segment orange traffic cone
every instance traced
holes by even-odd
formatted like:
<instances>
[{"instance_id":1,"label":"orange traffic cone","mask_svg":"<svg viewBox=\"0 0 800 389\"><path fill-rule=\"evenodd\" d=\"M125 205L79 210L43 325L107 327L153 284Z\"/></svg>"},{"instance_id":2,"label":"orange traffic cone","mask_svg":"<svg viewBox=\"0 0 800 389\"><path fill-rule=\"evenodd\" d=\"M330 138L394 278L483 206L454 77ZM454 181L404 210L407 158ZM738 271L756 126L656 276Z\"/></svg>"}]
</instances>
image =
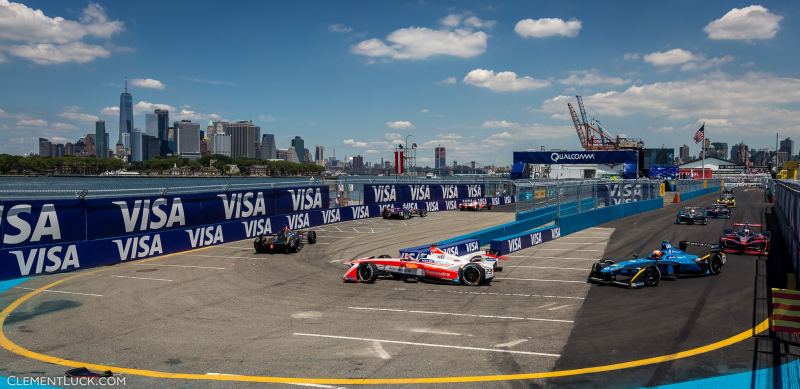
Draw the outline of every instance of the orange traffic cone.
<instances>
[{"instance_id":1,"label":"orange traffic cone","mask_svg":"<svg viewBox=\"0 0 800 389\"><path fill-rule=\"evenodd\" d=\"M680 192L675 192L674 198L673 199L673 203L680 203Z\"/></svg>"}]
</instances>

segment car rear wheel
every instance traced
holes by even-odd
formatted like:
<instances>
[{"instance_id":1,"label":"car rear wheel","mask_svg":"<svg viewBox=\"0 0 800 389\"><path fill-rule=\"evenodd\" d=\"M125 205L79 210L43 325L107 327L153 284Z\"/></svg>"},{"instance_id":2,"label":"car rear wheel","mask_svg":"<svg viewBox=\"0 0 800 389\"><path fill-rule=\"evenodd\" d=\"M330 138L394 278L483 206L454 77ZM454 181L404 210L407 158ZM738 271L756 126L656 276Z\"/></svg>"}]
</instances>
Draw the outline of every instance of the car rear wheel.
<instances>
[{"instance_id":1,"label":"car rear wheel","mask_svg":"<svg viewBox=\"0 0 800 389\"><path fill-rule=\"evenodd\" d=\"M358 282L373 283L377 279L378 275L378 269L376 265L368 262L368 263L360 263L357 270Z\"/></svg>"},{"instance_id":2,"label":"car rear wheel","mask_svg":"<svg viewBox=\"0 0 800 389\"><path fill-rule=\"evenodd\" d=\"M654 287L658 285L660 281L661 275L659 269L656 267L650 267L645 270L643 283L647 287Z\"/></svg>"},{"instance_id":3,"label":"car rear wheel","mask_svg":"<svg viewBox=\"0 0 800 389\"><path fill-rule=\"evenodd\" d=\"M425 210L420 210L419 212L419 216L422 217L426 217L427 215L427 211Z\"/></svg>"},{"instance_id":4,"label":"car rear wheel","mask_svg":"<svg viewBox=\"0 0 800 389\"><path fill-rule=\"evenodd\" d=\"M478 286L484 282L485 276L483 269L475 263L467 263L460 271L460 277L461 281L464 285L471 286Z\"/></svg>"},{"instance_id":5,"label":"car rear wheel","mask_svg":"<svg viewBox=\"0 0 800 389\"><path fill-rule=\"evenodd\" d=\"M289 251L294 253L298 253L302 250L304 245L298 240L300 239L290 240L291 246L289 247Z\"/></svg>"},{"instance_id":6,"label":"car rear wheel","mask_svg":"<svg viewBox=\"0 0 800 389\"><path fill-rule=\"evenodd\" d=\"M709 270L710 274L715 275L719 274L721 272L723 264L721 257L719 253L713 253L709 259Z\"/></svg>"},{"instance_id":7,"label":"car rear wheel","mask_svg":"<svg viewBox=\"0 0 800 389\"><path fill-rule=\"evenodd\" d=\"M309 231L307 234L307 240L309 244L315 244L317 241L317 236L315 231Z\"/></svg>"}]
</instances>

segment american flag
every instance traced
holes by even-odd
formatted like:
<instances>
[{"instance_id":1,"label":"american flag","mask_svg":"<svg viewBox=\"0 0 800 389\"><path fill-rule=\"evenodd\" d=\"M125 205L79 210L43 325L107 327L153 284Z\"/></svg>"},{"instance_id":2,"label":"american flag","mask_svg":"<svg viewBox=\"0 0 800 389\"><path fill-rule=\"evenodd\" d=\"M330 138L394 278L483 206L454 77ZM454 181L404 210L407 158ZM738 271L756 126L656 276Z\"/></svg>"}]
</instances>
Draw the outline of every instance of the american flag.
<instances>
[{"instance_id":1,"label":"american flag","mask_svg":"<svg viewBox=\"0 0 800 389\"><path fill-rule=\"evenodd\" d=\"M704 140L704 123L697 131L694 136L694 139L695 143L699 143Z\"/></svg>"}]
</instances>

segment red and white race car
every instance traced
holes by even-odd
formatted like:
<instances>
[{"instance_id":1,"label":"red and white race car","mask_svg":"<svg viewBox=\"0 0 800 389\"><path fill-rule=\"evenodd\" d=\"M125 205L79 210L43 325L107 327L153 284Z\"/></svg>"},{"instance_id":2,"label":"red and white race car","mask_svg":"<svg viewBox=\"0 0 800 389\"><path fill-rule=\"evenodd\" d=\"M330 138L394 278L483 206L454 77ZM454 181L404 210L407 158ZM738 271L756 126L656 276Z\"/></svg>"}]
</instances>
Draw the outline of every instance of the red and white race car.
<instances>
[{"instance_id":1,"label":"red and white race car","mask_svg":"<svg viewBox=\"0 0 800 389\"><path fill-rule=\"evenodd\" d=\"M464 201L459 204L459 210L462 211L466 210L477 211L484 209L491 210L492 206L492 203L487 201L484 199L469 199Z\"/></svg>"},{"instance_id":2,"label":"red and white race car","mask_svg":"<svg viewBox=\"0 0 800 389\"><path fill-rule=\"evenodd\" d=\"M738 223L734 223L734 227L741 227L738 230L726 229L723 236L720 239L720 245L724 253L754 255L768 255L771 237L770 232L763 230L762 224ZM761 231L754 231L753 228L759 228Z\"/></svg>"},{"instance_id":3,"label":"red and white race car","mask_svg":"<svg viewBox=\"0 0 800 389\"><path fill-rule=\"evenodd\" d=\"M372 283L380 277L390 277L398 280L423 279L452 282L469 286L477 286L490 283L494 276L497 266L498 257L488 253L484 254L473 253L460 257L446 253L434 246L430 248L430 253L420 253L416 259L406 258L396 258L386 255L356 259L349 262L350 267L342 278L346 282L359 282Z\"/></svg>"}]
</instances>

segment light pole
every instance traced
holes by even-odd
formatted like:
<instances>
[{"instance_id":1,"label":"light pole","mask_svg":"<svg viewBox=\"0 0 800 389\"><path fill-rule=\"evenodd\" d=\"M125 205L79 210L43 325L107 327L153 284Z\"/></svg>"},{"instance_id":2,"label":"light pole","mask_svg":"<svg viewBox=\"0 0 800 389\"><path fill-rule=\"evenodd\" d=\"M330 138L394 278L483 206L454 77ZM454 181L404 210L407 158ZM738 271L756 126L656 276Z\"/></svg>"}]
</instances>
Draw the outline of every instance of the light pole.
<instances>
[{"instance_id":1,"label":"light pole","mask_svg":"<svg viewBox=\"0 0 800 389\"><path fill-rule=\"evenodd\" d=\"M404 149L405 147L406 152L408 152L408 139L413 136L410 134L405 137L405 144ZM408 166L409 164L405 162L406 161L409 159L405 158L404 163L404 165L406 165ZM408 174L408 170L406 167L405 171L406 175L411 175Z\"/></svg>"}]
</instances>

